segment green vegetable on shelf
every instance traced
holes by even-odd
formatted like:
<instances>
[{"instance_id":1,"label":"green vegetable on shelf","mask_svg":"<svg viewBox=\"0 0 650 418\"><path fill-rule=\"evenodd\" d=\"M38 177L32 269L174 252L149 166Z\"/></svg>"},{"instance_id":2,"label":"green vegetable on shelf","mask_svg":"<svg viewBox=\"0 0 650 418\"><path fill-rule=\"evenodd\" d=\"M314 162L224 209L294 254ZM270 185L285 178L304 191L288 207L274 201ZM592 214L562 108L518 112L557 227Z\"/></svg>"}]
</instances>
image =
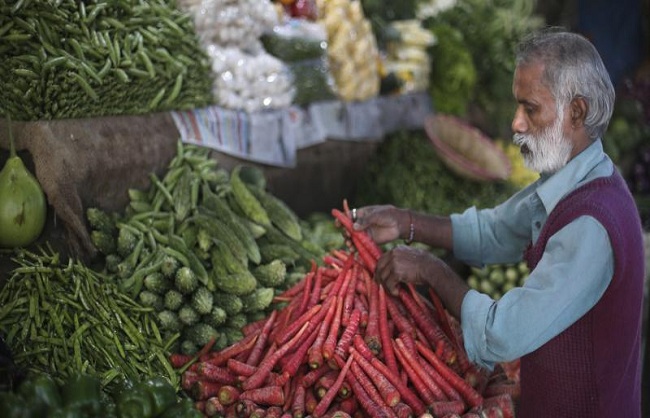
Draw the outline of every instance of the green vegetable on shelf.
<instances>
[{"instance_id":1,"label":"green vegetable on shelf","mask_svg":"<svg viewBox=\"0 0 650 418\"><path fill-rule=\"evenodd\" d=\"M10 154L0 173L0 247L8 248L23 247L28 245L35 241L41 234L45 225L47 210L45 195L38 181L26 167L22 159L17 155L10 122L9 125Z\"/></svg>"}]
</instances>

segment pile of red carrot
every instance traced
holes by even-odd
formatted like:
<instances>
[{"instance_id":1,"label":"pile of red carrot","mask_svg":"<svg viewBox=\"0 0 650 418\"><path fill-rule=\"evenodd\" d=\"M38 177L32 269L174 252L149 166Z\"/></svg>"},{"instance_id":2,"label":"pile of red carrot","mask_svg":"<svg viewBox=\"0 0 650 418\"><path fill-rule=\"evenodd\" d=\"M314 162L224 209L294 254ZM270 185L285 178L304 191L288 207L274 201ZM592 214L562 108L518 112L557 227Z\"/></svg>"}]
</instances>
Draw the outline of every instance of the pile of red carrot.
<instances>
[{"instance_id":1,"label":"pile of red carrot","mask_svg":"<svg viewBox=\"0 0 650 418\"><path fill-rule=\"evenodd\" d=\"M432 303L411 286L404 286L395 297L371 278L382 251L365 232L354 231L348 208L345 201L343 211L333 208L332 213L349 238L350 250L334 250L324 258L322 265L313 264L310 272L293 287L275 298L284 304L264 319L245 326L243 339L219 351L211 351L209 346L193 358L173 353L171 360L175 367L182 368L182 386L205 416L302 418L307 417L437 417L513 417L518 385L501 370L488 375L470 363L464 350L458 323L445 311L435 293L428 291Z\"/></svg>"}]
</instances>

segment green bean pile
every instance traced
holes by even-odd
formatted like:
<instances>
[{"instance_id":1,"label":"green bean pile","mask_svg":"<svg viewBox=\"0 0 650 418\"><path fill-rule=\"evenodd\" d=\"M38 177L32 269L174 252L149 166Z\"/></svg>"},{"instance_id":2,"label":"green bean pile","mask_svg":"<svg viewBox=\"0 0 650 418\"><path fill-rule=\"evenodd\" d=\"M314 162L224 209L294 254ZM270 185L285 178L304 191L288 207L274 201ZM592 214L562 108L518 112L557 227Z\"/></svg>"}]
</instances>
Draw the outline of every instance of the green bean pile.
<instances>
[{"instance_id":1,"label":"green bean pile","mask_svg":"<svg viewBox=\"0 0 650 418\"><path fill-rule=\"evenodd\" d=\"M168 349L178 336L164 340L156 325L151 309L143 307L118 290L117 285L108 278L78 262L61 263L58 254L50 250L38 254L21 250L14 260L18 265L0 292L0 332L11 349L17 365L28 369L47 372L60 382L80 373L97 376L105 386L124 377L133 380L154 376L167 376L177 389L179 385L177 373L171 367L167 357Z\"/></svg>"},{"instance_id":2,"label":"green bean pile","mask_svg":"<svg viewBox=\"0 0 650 418\"><path fill-rule=\"evenodd\" d=\"M136 115L159 111L188 109L212 104L212 78L209 59L198 41L191 16L177 8L174 0L101 0L95 1L55 0L44 1L26 0L11 1L0 0L0 111L0 115L10 116L16 120L45 120L113 115Z\"/></svg>"}]
</instances>

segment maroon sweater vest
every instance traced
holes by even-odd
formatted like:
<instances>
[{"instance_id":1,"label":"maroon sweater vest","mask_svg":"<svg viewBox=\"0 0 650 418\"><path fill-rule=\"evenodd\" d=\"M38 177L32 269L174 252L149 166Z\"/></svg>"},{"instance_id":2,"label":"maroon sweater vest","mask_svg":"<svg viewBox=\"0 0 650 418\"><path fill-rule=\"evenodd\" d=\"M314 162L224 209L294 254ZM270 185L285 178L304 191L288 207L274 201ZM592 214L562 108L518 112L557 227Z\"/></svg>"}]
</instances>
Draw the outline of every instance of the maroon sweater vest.
<instances>
[{"instance_id":1,"label":"maroon sweater vest","mask_svg":"<svg viewBox=\"0 0 650 418\"><path fill-rule=\"evenodd\" d=\"M535 351L521 357L521 396L517 418L545 417L592 418L639 418L641 414L641 366L640 355L644 270L644 250L641 224L634 201L622 177L616 171L612 176L596 179L582 186L563 198L550 215L542 230L538 241L527 249L524 256L532 270L541 259L548 239L556 232L579 216L588 215L599 221L607 231L613 248L615 261L613 279L598 303L573 325Z\"/></svg>"}]
</instances>

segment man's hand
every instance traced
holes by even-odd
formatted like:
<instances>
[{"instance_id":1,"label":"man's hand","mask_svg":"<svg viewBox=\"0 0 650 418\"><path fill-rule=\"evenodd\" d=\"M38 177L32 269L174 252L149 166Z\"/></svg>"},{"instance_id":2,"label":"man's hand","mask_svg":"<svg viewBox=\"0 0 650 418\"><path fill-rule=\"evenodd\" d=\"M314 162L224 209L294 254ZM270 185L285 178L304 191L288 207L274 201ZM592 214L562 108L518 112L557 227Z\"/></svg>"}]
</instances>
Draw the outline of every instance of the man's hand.
<instances>
[{"instance_id":1,"label":"man's hand","mask_svg":"<svg viewBox=\"0 0 650 418\"><path fill-rule=\"evenodd\" d=\"M354 226L355 230L365 230L376 243L381 244L395 240L401 237L402 231L401 227L405 222L408 226L408 213L406 210L397 208L391 205L374 205L356 209L356 220L354 220Z\"/></svg>"},{"instance_id":2,"label":"man's hand","mask_svg":"<svg viewBox=\"0 0 650 418\"><path fill-rule=\"evenodd\" d=\"M375 280L383 284L388 291L392 294L397 295L400 283L411 283L417 285L425 284L435 288L435 279L444 273L446 266L444 262L430 252L423 249L400 245L387 252L379 259L375 273Z\"/></svg>"}]
</instances>

